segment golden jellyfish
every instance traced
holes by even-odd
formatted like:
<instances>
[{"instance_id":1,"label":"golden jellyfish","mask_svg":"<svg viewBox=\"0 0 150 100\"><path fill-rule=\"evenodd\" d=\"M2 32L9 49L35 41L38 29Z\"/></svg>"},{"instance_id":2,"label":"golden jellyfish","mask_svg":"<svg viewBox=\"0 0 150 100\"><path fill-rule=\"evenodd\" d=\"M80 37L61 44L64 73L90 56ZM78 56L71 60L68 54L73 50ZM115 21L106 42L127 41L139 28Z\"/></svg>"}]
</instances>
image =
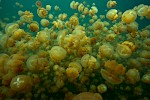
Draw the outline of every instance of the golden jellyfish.
<instances>
[{"instance_id":1,"label":"golden jellyfish","mask_svg":"<svg viewBox=\"0 0 150 100\"><path fill-rule=\"evenodd\" d=\"M79 3L78 10L79 12L83 12L84 11L84 7L86 7L81 3L80 5Z\"/></svg>"},{"instance_id":2,"label":"golden jellyfish","mask_svg":"<svg viewBox=\"0 0 150 100\"><path fill-rule=\"evenodd\" d=\"M79 76L79 72L77 68L71 67L70 67L66 69L66 74L68 78L75 79Z\"/></svg>"},{"instance_id":3,"label":"golden jellyfish","mask_svg":"<svg viewBox=\"0 0 150 100\"><path fill-rule=\"evenodd\" d=\"M51 14L49 14L48 17L51 21L52 20L54 16Z\"/></svg>"},{"instance_id":4,"label":"golden jellyfish","mask_svg":"<svg viewBox=\"0 0 150 100\"><path fill-rule=\"evenodd\" d=\"M127 25L127 30L130 34L132 32L137 32L138 30L138 23L136 22L132 22L128 24Z\"/></svg>"},{"instance_id":5,"label":"golden jellyfish","mask_svg":"<svg viewBox=\"0 0 150 100\"><path fill-rule=\"evenodd\" d=\"M7 72L12 71L12 72L17 74L18 73L22 72L24 69L23 70L24 64L24 59L23 55L19 54L15 54L11 55L5 64L5 69L4 67L5 72Z\"/></svg>"},{"instance_id":6,"label":"golden jellyfish","mask_svg":"<svg viewBox=\"0 0 150 100\"><path fill-rule=\"evenodd\" d=\"M60 10L60 7L56 5L54 8L56 11Z\"/></svg>"},{"instance_id":7,"label":"golden jellyfish","mask_svg":"<svg viewBox=\"0 0 150 100\"><path fill-rule=\"evenodd\" d=\"M59 16L58 16L60 20L65 20L67 18L67 14L65 13L61 13L63 14L59 14Z\"/></svg>"},{"instance_id":8,"label":"golden jellyfish","mask_svg":"<svg viewBox=\"0 0 150 100\"><path fill-rule=\"evenodd\" d=\"M30 23L33 19L34 16L32 12L28 11L24 11L23 15L20 17L20 19L23 23L24 22Z\"/></svg>"},{"instance_id":9,"label":"golden jellyfish","mask_svg":"<svg viewBox=\"0 0 150 100\"><path fill-rule=\"evenodd\" d=\"M45 27L49 26L50 23L49 20L45 19L41 19L41 21L40 22L43 27Z\"/></svg>"},{"instance_id":10,"label":"golden jellyfish","mask_svg":"<svg viewBox=\"0 0 150 100\"><path fill-rule=\"evenodd\" d=\"M69 63L68 69L69 68L76 68L80 74L81 70L82 72L82 67L80 63L76 61Z\"/></svg>"},{"instance_id":11,"label":"golden jellyfish","mask_svg":"<svg viewBox=\"0 0 150 100\"><path fill-rule=\"evenodd\" d=\"M34 72L44 70L44 68L48 66L48 60L45 58L40 58L36 55L33 55L29 57L26 62L26 65L29 71L33 71Z\"/></svg>"},{"instance_id":12,"label":"golden jellyfish","mask_svg":"<svg viewBox=\"0 0 150 100\"><path fill-rule=\"evenodd\" d=\"M112 9L108 11L106 15L106 19L107 17L108 19L113 21L117 19L118 17L117 11L118 12L116 9Z\"/></svg>"},{"instance_id":13,"label":"golden jellyfish","mask_svg":"<svg viewBox=\"0 0 150 100\"><path fill-rule=\"evenodd\" d=\"M104 23L99 20L98 20L92 24L93 29L96 30L100 30L104 27Z\"/></svg>"},{"instance_id":14,"label":"golden jellyfish","mask_svg":"<svg viewBox=\"0 0 150 100\"><path fill-rule=\"evenodd\" d=\"M128 46L119 44L116 49L118 54L120 54L118 55L124 58L127 58L131 56L132 52Z\"/></svg>"},{"instance_id":15,"label":"golden jellyfish","mask_svg":"<svg viewBox=\"0 0 150 100\"><path fill-rule=\"evenodd\" d=\"M144 38L144 44L147 44L145 45L150 46L150 38L146 38L145 40Z\"/></svg>"},{"instance_id":16,"label":"golden jellyfish","mask_svg":"<svg viewBox=\"0 0 150 100\"><path fill-rule=\"evenodd\" d=\"M38 52L38 56L41 58L46 58L48 54L48 52L44 50L39 50Z\"/></svg>"},{"instance_id":17,"label":"golden jellyfish","mask_svg":"<svg viewBox=\"0 0 150 100\"><path fill-rule=\"evenodd\" d=\"M98 10L96 6L92 6L90 10L89 9L89 14L93 16L94 15L99 12L98 11Z\"/></svg>"},{"instance_id":18,"label":"golden jellyfish","mask_svg":"<svg viewBox=\"0 0 150 100\"><path fill-rule=\"evenodd\" d=\"M143 38L148 38L150 35L150 30L144 29L146 30L142 30L140 33L140 36Z\"/></svg>"},{"instance_id":19,"label":"golden jellyfish","mask_svg":"<svg viewBox=\"0 0 150 100\"><path fill-rule=\"evenodd\" d=\"M12 79L12 78L16 76L16 73L14 73L11 71L9 71L9 72L4 75L3 74L2 80L2 84L6 86L9 86Z\"/></svg>"},{"instance_id":20,"label":"golden jellyfish","mask_svg":"<svg viewBox=\"0 0 150 100\"><path fill-rule=\"evenodd\" d=\"M37 11L38 16L41 18L46 18L46 17L48 13L48 11L44 8L38 8Z\"/></svg>"},{"instance_id":21,"label":"golden jellyfish","mask_svg":"<svg viewBox=\"0 0 150 100\"><path fill-rule=\"evenodd\" d=\"M89 10L86 6L83 11L84 16L85 15L89 14Z\"/></svg>"},{"instance_id":22,"label":"golden jellyfish","mask_svg":"<svg viewBox=\"0 0 150 100\"><path fill-rule=\"evenodd\" d=\"M109 44L102 44L104 45L100 46L98 52L99 50L98 54L101 58L108 57L112 57L113 53L114 53L114 49L113 46L112 46Z\"/></svg>"},{"instance_id":23,"label":"golden jellyfish","mask_svg":"<svg viewBox=\"0 0 150 100\"><path fill-rule=\"evenodd\" d=\"M127 26L122 23L118 23L117 26L117 30L119 33L123 33L126 32L127 28Z\"/></svg>"},{"instance_id":24,"label":"golden jellyfish","mask_svg":"<svg viewBox=\"0 0 150 100\"><path fill-rule=\"evenodd\" d=\"M107 90L107 86L105 84L101 84L97 86L97 91L100 93L105 93Z\"/></svg>"},{"instance_id":25,"label":"golden jellyfish","mask_svg":"<svg viewBox=\"0 0 150 100\"><path fill-rule=\"evenodd\" d=\"M58 32L57 41L60 46L63 46L64 44L64 39L66 35L68 32L68 30L64 29L65 30L61 30Z\"/></svg>"},{"instance_id":26,"label":"golden jellyfish","mask_svg":"<svg viewBox=\"0 0 150 100\"><path fill-rule=\"evenodd\" d=\"M72 100L103 100L102 96L98 93L87 92L83 92L79 94L75 96L74 96Z\"/></svg>"},{"instance_id":27,"label":"golden jellyfish","mask_svg":"<svg viewBox=\"0 0 150 100\"><path fill-rule=\"evenodd\" d=\"M75 28L72 33L73 34L66 35L66 37L64 39L64 46L62 46L66 49L68 53L73 53L73 52L78 50L79 48L79 46L83 46L87 44L89 42L89 38L85 35L85 32L83 27L75 27Z\"/></svg>"},{"instance_id":28,"label":"golden jellyfish","mask_svg":"<svg viewBox=\"0 0 150 100\"><path fill-rule=\"evenodd\" d=\"M16 29L18 30L14 31L13 35L13 39L16 40L21 40L21 38L25 35L25 31L22 29Z\"/></svg>"},{"instance_id":29,"label":"golden jellyfish","mask_svg":"<svg viewBox=\"0 0 150 100\"><path fill-rule=\"evenodd\" d=\"M116 50L120 57L125 58L126 58L130 57L133 52L134 50L135 52L135 46L132 42L126 41L121 44L118 44L118 45L116 49Z\"/></svg>"},{"instance_id":30,"label":"golden jellyfish","mask_svg":"<svg viewBox=\"0 0 150 100\"><path fill-rule=\"evenodd\" d=\"M148 6L148 10L146 16L147 19L150 19L150 6Z\"/></svg>"},{"instance_id":31,"label":"golden jellyfish","mask_svg":"<svg viewBox=\"0 0 150 100\"><path fill-rule=\"evenodd\" d=\"M70 8L74 9L78 9L79 2L72 1L70 4Z\"/></svg>"},{"instance_id":32,"label":"golden jellyfish","mask_svg":"<svg viewBox=\"0 0 150 100\"><path fill-rule=\"evenodd\" d=\"M130 23L135 21L137 17L137 15L136 11L132 10L126 10L122 15L122 19L121 17L122 22L129 24Z\"/></svg>"},{"instance_id":33,"label":"golden jellyfish","mask_svg":"<svg viewBox=\"0 0 150 100\"><path fill-rule=\"evenodd\" d=\"M26 93L31 91L32 89L33 84L32 79L30 76L24 75L18 75L16 76L12 79L10 84L10 88L16 92L22 93Z\"/></svg>"},{"instance_id":34,"label":"golden jellyfish","mask_svg":"<svg viewBox=\"0 0 150 100\"><path fill-rule=\"evenodd\" d=\"M4 68L5 64L9 58L10 57L6 54L0 54L0 77L4 75L5 73Z\"/></svg>"},{"instance_id":35,"label":"golden jellyfish","mask_svg":"<svg viewBox=\"0 0 150 100\"><path fill-rule=\"evenodd\" d=\"M97 20L98 18L98 16L97 15L93 15L92 18L92 19Z\"/></svg>"},{"instance_id":36,"label":"golden jellyfish","mask_svg":"<svg viewBox=\"0 0 150 100\"><path fill-rule=\"evenodd\" d=\"M96 58L88 54L85 54L81 59L81 65L86 69L95 70L93 69L98 69L99 67L99 63L98 63Z\"/></svg>"},{"instance_id":37,"label":"golden jellyfish","mask_svg":"<svg viewBox=\"0 0 150 100\"><path fill-rule=\"evenodd\" d=\"M107 8L112 8L116 7L117 2L115 1L109 0L107 3Z\"/></svg>"},{"instance_id":38,"label":"golden jellyfish","mask_svg":"<svg viewBox=\"0 0 150 100\"><path fill-rule=\"evenodd\" d=\"M75 15L74 15L70 17L69 22L72 26L77 26L79 24L79 20L77 16Z\"/></svg>"},{"instance_id":39,"label":"golden jellyfish","mask_svg":"<svg viewBox=\"0 0 150 100\"><path fill-rule=\"evenodd\" d=\"M19 54L14 54L9 57L16 60L20 60L23 61L25 58L23 55L18 53Z\"/></svg>"},{"instance_id":40,"label":"golden jellyfish","mask_svg":"<svg viewBox=\"0 0 150 100\"><path fill-rule=\"evenodd\" d=\"M139 5L137 11L138 16L146 16L148 12L149 8L149 6L147 5Z\"/></svg>"},{"instance_id":41,"label":"golden jellyfish","mask_svg":"<svg viewBox=\"0 0 150 100\"><path fill-rule=\"evenodd\" d=\"M73 0L70 4L70 8L74 9L74 7L73 7L75 3L75 1Z\"/></svg>"},{"instance_id":42,"label":"golden jellyfish","mask_svg":"<svg viewBox=\"0 0 150 100\"><path fill-rule=\"evenodd\" d=\"M141 79L142 82L148 84L150 84L150 73L147 73L143 75Z\"/></svg>"},{"instance_id":43,"label":"golden jellyfish","mask_svg":"<svg viewBox=\"0 0 150 100\"><path fill-rule=\"evenodd\" d=\"M94 19L91 19L89 20L90 24L94 23Z\"/></svg>"},{"instance_id":44,"label":"golden jellyfish","mask_svg":"<svg viewBox=\"0 0 150 100\"><path fill-rule=\"evenodd\" d=\"M103 69L101 69L101 74L104 79L108 82L112 84L118 84L122 83L124 79L123 75L125 74L126 69L122 64L118 64L115 60L109 61L108 59L107 63L106 61L104 66L106 67Z\"/></svg>"},{"instance_id":45,"label":"golden jellyfish","mask_svg":"<svg viewBox=\"0 0 150 100\"><path fill-rule=\"evenodd\" d=\"M35 39L32 39L28 41L27 44L27 48L31 50L37 50L39 48L40 42Z\"/></svg>"},{"instance_id":46,"label":"golden jellyfish","mask_svg":"<svg viewBox=\"0 0 150 100\"><path fill-rule=\"evenodd\" d=\"M67 54L66 50L60 46L53 46L49 52L49 53L51 60L53 60L55 62L59 62L64 59L65 59L65 58Z\"/></svg>"},{"instance_id":47,"label":"golden jellyfish","mask_svg":"<svg viewBox=\"0 0 150 100\"><path fill-rule=\"evenodd\" d=\"M135 51L136 47L134 43L133 42L125 41L121 44L124 45L128 46L131 50L132 52Z\"/></svg>"},{"instance_id":48,"label":"golden jellyfish","mask_svg":"<svg viewBox=\"0 0 150 100\"><path fill-rule=\"evenodd\" d=\"M49 11L51 10L51 6L50 5L46 5L46 10Z\"/></svg>"},{"instance_id":49,"label":"golden jellyfish","mask_svg":"<svg viewBox=\"0 0 150 100\"><path fill-rule=\"evenodd\" d=\"M39 26L38 22L34 21L35 22L31 22L27 27L33 32L37 32L39 30Z\"/></svg>"},{"instance_id":50,"label":"golden jellyfish","mask_svg":"<svg viewBox=\"0 0 150 100\"><path fill-rule=\"evenodd\" d=\"M128 83L135 84L140 80L140 74L138 70L134 68L135 69L129 69L126 73L126 80Z\"/></svg>"},{"instance_id":51,"label":"golden jellyfish","mask_svg":"<svg viewBox=\"0 0 150 100\"><path fill-rule=\"evenodd\" d=\"M11 35L12 35L12 34L15 30L19 29L19 25L16 23L10 23L6 25L5 30L6 34Z\"/></svg>"},{"instance_id":52,"label":"golden jellyfish","mask_svg":"<svg viewBox=\"0 0 150 100\"><path fill-rule=\"evenodd\" d=\"M20 10L18 12L19 17L20 16L24 15L24 12Z\"/></svg>"},{"instance_id":53,"label":"golden jellyfish","mask_svg":"<svg viewBox=\"0 0 150 100\"><path fill-rule=\"evenodd\" d=\"M78 56L81 56L81 57L84 56L85 54L91 53L92 50L92 47L90 45L87 45L83 47L82 46L79 47L78 51L77 51ZM92 40L91 40L92 41ZM91 43L92 43L92 42Z\"/></svg>"},{"instance_id":54,"label":"golden jellyfish","mask_svg":"<svg viewBox=\"0 0 150 100\"><path fill-rule=\"evenodd\" d=\"M10 40L8 35L6 34L5 34L1 36L0 39L0 45L4 48L8 47L9 46L8 43ZM12 38L11 37L11 39L12 39ZM12 43L12 42L11 41L11 43ZM13 44L14 44L14 43L13 42Z\"/></svg>"},{"instance_id":55,"label":"golden jellyfish","mask_svg":"<svg viewBox=\"0 0 150 100\"><path fill-rule=\"evenodd\" d=\"M44 43L49 43L50 39L50 35L48 31L46 30L42 30L38 32L36 36L36 40L39 42Z\"/></svg>"}]
</instances>

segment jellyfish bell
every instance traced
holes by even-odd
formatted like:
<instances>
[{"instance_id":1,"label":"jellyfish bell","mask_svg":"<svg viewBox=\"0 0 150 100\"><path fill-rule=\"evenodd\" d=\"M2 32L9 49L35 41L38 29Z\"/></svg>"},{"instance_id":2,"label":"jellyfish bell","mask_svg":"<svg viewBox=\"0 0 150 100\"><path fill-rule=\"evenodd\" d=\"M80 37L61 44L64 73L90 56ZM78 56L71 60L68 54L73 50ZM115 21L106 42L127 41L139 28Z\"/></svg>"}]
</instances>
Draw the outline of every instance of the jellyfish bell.
<instances>
[{"instance_id":1,"label":"jellyfish bell","mask_svg":"<svg viewBox=\"0 0 150 100\"><path fill-rule=\"evenodd\" d=\"M39 26L38 22L34 21L30 23L30 25L29 23L27 27L33 32L37 32L39 30Z\"/></svg>"},{"instance_id":2,"label":"jellyfish bell","mask_svg":"<svg viewBox=\"0 0 150 100\"><path fill-rule=\"evenodd\" d=\"M98 20L92 24L93 29L96 30L100 30L104 27L104 23Z\"/></svg>"},{"instance_id":3,"label":"jellyfish bell","mask_svg":"<svg viewBox=\"0 0 150 100\"><path fill-rule=\"evenodd\" d=\"M123 79L114 75L114 74L104 69L101 69L101 74L104 79L108 82L112 84L118 84L122 83Z\"/></svg>"},{"instance_id":4,"label":"jellyfish bell","mask_svg":"<svg viewBox=\"0 0 150 100\"><path fill-rule=\"evenodd\" d=\"M9 58L10 57L6 54L0 54L0 77L4 75L5 73L4 68L5 64Z\"/></svg>"},{"instance_id":5,"label":"jellyfish bell","mask_svg":"<svg viewBox=\"0 0 150 100\"><path fill-rule=\"evenodd\" d=\"M49 20L45 19L41 19L41 21L40 22L43 27L45 27L49 26L50 23Z\"/></svg>"},{"instance_id":6,"label":"jellyfish bell","mask_svg":"<svg viewBox=\"0 0 150 100\"><path fill-rule=\"evenodd\" d=\"M135 21L137 17L137 15L136 11L129 9L131 10L126 10L122 15L122 19L121 17L122 22L127 23L127 24Z\"/></svg>"},{"instance_id":7,"label":"jellyfish bell","mask_svg":"<svg viewBox=\"0 0 150 100\"><path fill-rule=\"evenodd\" d=\"M50 11L51 10L51 6L50 5L46 5L46 10Z\"/></svg>"},{"instance_id":8,"label":"jellyfish bell","mask_svg":"<svg viewBox=\"0 0 150 100\"><path fill-rule=\"evenodd\" d=\"M133 69L129 69L126 73L126 81L131 84L134 84L140 80L140 74L138 70L134 68Z\"/></svg>"},{"instance_id":9,"label":"jellyfish bell","mask_svg":"<svg viewBox=\"0 0 150 100\"><path fill-rule=\"evenodd\" d=\"M39 8L42 7L42 2L40 1L36 1L35 5L37 5L35 6Z\"/></svg>"},{"instance_id":10,"label":"jellyfish bell","mask_svg":"<svg viewBox=\"0 0 150 100\"><path fill-rule=\"evenodd\" d=\"M68 78L75 79L79 76L79 72L77 68L70 67L66 69L66 74Z\"/></svg>"},{"instance_id":11,"label":"jellyfish bell","mask_svg":"<svg viewBox=\"0 0 150 100\"><path fill-rule=\"evenodd\" d=\"M10 35L16 30L20 27L19 26L17 23L11 23L7 24L5 28L5 32L9 35Z\"/></svg>"},{"instance_id":12,"label":"jellyfish bell","mask_svg":"<svg viewBox=\"0 0 150 100\"><path fill-rule=\"evenodd\" d=\"M142 82L148 84L150 84L150 73L147 73L143 75L141 79Z\"/></svg>"},{"instance_id":13,"label":"jellyfish bell","mask_svg":"<svg viewBox=\"0 0 150 100\"><path fill-rule=\"evenodd\" d=\"M138 16L146 16L148 12L149 7L148 9L148 7L150 6L146 5L140 5L142 6L137 6L139 7L137 11Z\"/></svg>"},{"instance_id":14,"label":"jellyfish bell","mask_svg":"<svg viewBox=\"0 0 150 100\"><path fill-rule=\"evenodd\" d=\"M40 18L46 18L46 17L48 13L48 11L44 8L42 7L37 9L37 13Z\"/></svg>"},{"instance_id":15,"label":"jellyfish bell","mask_svg":"<svg viewBox=\"0 0 150 100\"><path fill-rule=\"evenodd\" d=\"M50 58L55 62L59 62L64 59L66 58L67 53L65 49L60 46L53 46L49 52Z\"/></svg>"},{"instance_id":16,"label":"jellyfish bell","mask_svg":"<svg viewBox=\"0 0 150 100\"><path fill-rule=\"evenodd\" d=\"M112 9L108 11L106 15L106 16L108 19L113 21L117 19L118 17L117 11L118 12L116 9Z\"/></svg>"},{"instance_id":17,"label":"jellyfish bell","mask_svg":"<svg viewBox=\"0 0 150 100\"><path fill-rule=\"evenodd\" d=\"M131 32L135 32L138 31L138 23L136 22L132 22L128 24L127 25L127 31L131 33Z\"/></svg>"},{"instance_id":18,"label":"jellyfish bell","mask_svg":"<svg viewBox=\"0 0 150 100\"><path fill-rule=\"evenodd\" d=\"M127 46L126 45L118 44L117 48L116 49L116 50L120 57L125 58L126 58L130 57L132 53L131 49Z\"/></svg>"},{"instance_id":19,"label":"jellyfish bell","mask_svg":"<svg viewBox=\"0 0 150 100\"><path fill-rule=\"evenodd\" d=\"M112 8L116 7L117 2L115 1L109 0L107 3L107 8Z\"/></svg>"},{"instance_id":20,"label":"jellyfish bell","mask_svg":"<svg viewBox=\"0 0 150 100\"><path fill-rule=\"evenodd\" d=\"M16 92L26 93L30 91L31 91L33 85L32 78L30 76L24 75L18 75L16 76L12 79L10 84L10 88Z\"/></svg>"},{"instance_id":21,"label":"jellyfish bell","mask_svg":"<svg viewBox=\"0 0 150 100\"><path fill-rule=\"evenodd\" d=\"M103 45L99 47L99 52L98 53L102 58L107 57L111 57L113 55L114 51L113 45L112 47L110 44L103 44Z\"/></svg>"}]
</instances>

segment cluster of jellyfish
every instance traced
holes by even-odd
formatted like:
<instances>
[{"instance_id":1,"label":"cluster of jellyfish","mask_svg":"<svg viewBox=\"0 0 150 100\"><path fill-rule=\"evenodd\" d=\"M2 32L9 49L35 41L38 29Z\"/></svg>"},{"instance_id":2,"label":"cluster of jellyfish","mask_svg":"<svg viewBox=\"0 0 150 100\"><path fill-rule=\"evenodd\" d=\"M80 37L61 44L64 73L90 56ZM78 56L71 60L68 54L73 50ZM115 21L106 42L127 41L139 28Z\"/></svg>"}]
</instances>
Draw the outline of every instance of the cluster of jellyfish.
<instances>
[{"instance_id":1,"label":"cluster of jellyfish","mask_svg":"<svg viewBox=\"0 0 150 100\"><path fill-rule=\"evenodd\" d=\"M98 10L94 3L92 7L84 2L78 2L74 1L70 2L70 8L78 12L73 14L72 16L68 16L67 13L61 13L57 16L51 13L50 13L52 6L48 4L44 7L40 1L36 1L37 14L34 14L30 11L18 11L19 19L11 23L5 23L4 21L0 21L0 27L3 29L0 32L0 100L11 100L10 98L17 100L94 100L107 100L107 98L112 97L117 100L125 100L133 98L137 100L148 100L150 90L150 25L146 26L142 29L138 28L137 17L141 20L150 20L150 6L142 4L138 5L131 9L127 9L126 11L122 12L116 9L117 2L115 1L109 0L106 5L109 10L107 11L106 15L97 16ZM81 20L83 20L87 17L89 17L89 23L85 23L81 24ZM35 15L41 18L40 22L33 20ZM55 11L61 10L59 6L54 6Z\"/></svg>"}]
</instances>

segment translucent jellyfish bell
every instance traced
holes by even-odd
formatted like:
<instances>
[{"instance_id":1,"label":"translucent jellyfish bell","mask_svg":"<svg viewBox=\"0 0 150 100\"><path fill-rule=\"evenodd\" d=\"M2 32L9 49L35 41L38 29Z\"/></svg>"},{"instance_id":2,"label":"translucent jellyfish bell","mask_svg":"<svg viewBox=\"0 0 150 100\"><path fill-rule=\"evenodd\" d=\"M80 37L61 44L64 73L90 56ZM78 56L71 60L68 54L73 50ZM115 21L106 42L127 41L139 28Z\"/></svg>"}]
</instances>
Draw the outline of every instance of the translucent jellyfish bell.
<instances>
[{"instance_id":1,"label":"translucent jellyfish bell","mask_svg":"<svg viewBox=\"0 0 150 100\"><path fill-rule=\"evenodd\" d=\"M107 12L106 17L110 20L116 20L118 17L117 11L118 12L116 9L112 9Z\"/></svg>"},{"instance_id":2,"label":"translucent jellyfish bell","mask_svg":"<svg viewBox=\"0 0 150 100\"><path fill-rule=\"evenodd\" d=\"M135 21L137 17L137 15L136 11L132 10L126 10L122 15L122 22L126 23L130 23Z\"/></svg>"},{"instance_id":3,"label":"translucent jellyfish bell","mask_svg":"<svg viewBox=\"0 0 150 100\"><path fill-rule=\"evenodd\" d=\"M8 24L7 24L5 28L5 32L10 35L12 33L19 28L19 25L15 23L10 23Z\"/></svg>"}]
</instances>

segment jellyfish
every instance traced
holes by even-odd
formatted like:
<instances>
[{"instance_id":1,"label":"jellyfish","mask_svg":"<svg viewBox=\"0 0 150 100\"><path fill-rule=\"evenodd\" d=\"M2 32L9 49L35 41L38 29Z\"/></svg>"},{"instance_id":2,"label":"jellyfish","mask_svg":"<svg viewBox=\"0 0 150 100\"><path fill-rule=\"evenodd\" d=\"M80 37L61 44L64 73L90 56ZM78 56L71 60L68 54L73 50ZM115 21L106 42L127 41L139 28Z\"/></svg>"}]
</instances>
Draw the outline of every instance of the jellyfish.
<instances>
[{"instance_id":1,"label":"jellyfish","mask_svg":"<svg viewBox=\"0 0 150 100\"><path fill-rule=\"evenodd\" d=\"M40 8L41 6L42 8L42 2L40 1L36 1L35 5L36 3L36 7Z\"/></svg>"}]
</instances>

